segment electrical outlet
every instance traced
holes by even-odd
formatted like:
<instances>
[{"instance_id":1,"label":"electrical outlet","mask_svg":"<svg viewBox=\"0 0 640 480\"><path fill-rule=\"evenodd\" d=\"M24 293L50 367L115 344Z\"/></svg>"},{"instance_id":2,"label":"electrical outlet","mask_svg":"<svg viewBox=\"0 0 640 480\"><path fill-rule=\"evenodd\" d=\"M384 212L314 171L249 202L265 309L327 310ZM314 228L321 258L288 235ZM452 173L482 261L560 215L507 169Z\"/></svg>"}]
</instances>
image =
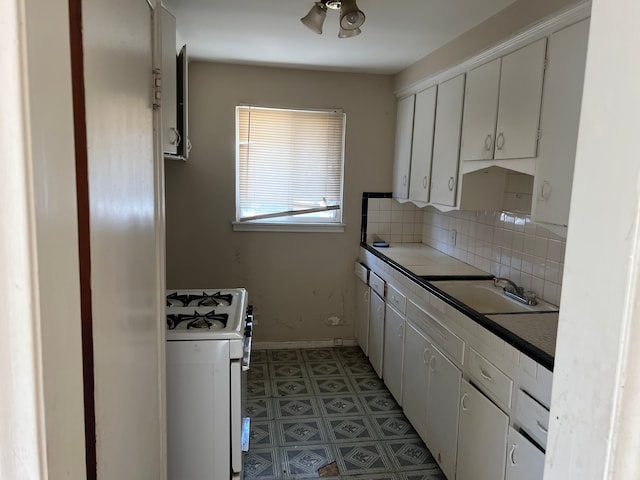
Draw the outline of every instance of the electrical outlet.
<instances>
[{"instance_id":1,"label":"electrical outlet","mask_svg":"<svg viewBox=\"0 0 640 480\"><path fill-rule=\"evenodd\" d=\"M455 229L451 229L449 233L449 241L450 245L455 246L456 246L457 235L457 231Z\"/></svg>"},{"instance_id":2,"label":"electrical outlet","mask_svg":"<svg viewBox=\"0 0 640 480\"><path fill-rule=\"evenodd\" d=\"M326 325L331 326L337 326L341 324L341 320L339 317L335 316L331 316L325 320Z\"/></svg>"},{"instance_id":3,"label":"electrical outlet","mask_svg":"<svg viewBox=\"0 0 640 480\"><path fill-rule=\"evenodd\" d=\"M343 339L341 338L334 338L334 346L343 346Z\"/></svg>"}]
</instances>

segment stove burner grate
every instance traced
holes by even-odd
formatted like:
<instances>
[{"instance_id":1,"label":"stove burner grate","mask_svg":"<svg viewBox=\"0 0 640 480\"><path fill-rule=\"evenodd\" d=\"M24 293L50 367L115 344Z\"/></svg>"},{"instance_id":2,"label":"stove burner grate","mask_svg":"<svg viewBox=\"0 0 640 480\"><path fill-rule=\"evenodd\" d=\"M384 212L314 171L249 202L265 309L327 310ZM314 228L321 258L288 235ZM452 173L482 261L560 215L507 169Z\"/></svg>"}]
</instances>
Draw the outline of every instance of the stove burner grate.
<instances>
[{"instance_id":1,"label":"stove burner grate","mask_svg":"<svg viewBox=\"0 0 640 480\"><path fill-rule=\"evenodd\" d=\"M196 309L193 314L171 314L167 315L167 325L170 330L176 329L177 326L183 322L189 322L187 325L187 329L196 328L205 328L210 329L215 326L221 326L221 328L225 328L228 320L228 314L226 313L218 314L214 311L203 314L199 313Z\"/></svg>"},{"instance_id":2,"label":"stove burner grate","mask_svg":"<svg viewBox=\"0 0 640 480\"><path fill-rule=\"evenodd\" d=\"M231 306L233 299L233 294L222 294L220 291L210 294L203 291L202 294L179 294L177 291L167 295L167 306L217 306Z\"/></svg>"}]
</instances>

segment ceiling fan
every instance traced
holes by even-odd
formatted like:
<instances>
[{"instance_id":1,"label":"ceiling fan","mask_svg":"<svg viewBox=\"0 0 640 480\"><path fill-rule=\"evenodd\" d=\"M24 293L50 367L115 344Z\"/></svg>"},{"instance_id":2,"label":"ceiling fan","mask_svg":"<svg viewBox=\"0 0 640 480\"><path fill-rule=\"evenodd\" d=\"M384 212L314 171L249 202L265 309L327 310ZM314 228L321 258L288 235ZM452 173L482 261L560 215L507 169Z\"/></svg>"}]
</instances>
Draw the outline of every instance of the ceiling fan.
<instances>
[{"instance_id":1,"label":"ceiling fan","mask_svg":"<svg viewBox=\"0 0 640 480\"><path fill-rule=\"evenodd\" d=\"M322 29L327 13L327 9L340 10L339 28L338 38L348 38L356 36L361 33L361 27L365 20L365 14L356 6L356 0L320 0L316 2L307 15L301 18L301 22L311 30L318 34L322 34Z\"/></svg>"}]
</instances>

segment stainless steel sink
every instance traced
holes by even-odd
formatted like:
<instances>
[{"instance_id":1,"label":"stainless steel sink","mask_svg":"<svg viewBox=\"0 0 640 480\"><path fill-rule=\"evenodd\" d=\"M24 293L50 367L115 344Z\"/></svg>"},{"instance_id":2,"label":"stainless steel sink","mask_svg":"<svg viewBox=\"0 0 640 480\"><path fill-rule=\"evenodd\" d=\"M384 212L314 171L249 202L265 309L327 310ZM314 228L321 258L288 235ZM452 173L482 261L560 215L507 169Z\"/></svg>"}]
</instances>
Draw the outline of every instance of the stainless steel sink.
<instances>
[{"instance_id":1,"label":"stainless steel sink","mask_svg":"<svg viewBox=\"0 0 640 480\"><path fill-rule=\"evenodd\" d=\"M448 280L446 281L430 281L429 283L445 293L479 313L484 314L545 312L554 311L558 311L558 307L539 298L537 305L528 305L517 301L505 295L502 286L495 287L493 280Z\"/></svg>"}]
</instances>

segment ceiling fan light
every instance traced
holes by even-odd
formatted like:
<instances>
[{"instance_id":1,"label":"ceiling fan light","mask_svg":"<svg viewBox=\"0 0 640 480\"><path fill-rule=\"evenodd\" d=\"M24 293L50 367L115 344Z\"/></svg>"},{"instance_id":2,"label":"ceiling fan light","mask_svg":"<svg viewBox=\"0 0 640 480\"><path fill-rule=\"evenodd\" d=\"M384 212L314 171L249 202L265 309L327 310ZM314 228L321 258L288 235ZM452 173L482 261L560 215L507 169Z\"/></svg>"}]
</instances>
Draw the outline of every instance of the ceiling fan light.
<instances>
[{"instance_id":1,"label":"ceiling fan light","mask_svg":"<svg viewBox=\"0 0 640 480\"><path fill-rule=\"evenodd\" d=\"M362 26L365 20L365 14L358 8L355 0L343 0L342 2L340 14L340 28L346 30L354 30Z\"/></svg>"},{"instance_id":2,"label":"ceiling fan light","mask_svg":"<svg viewBox=\"0 0 640 480\"><path fill-rule=\"evenodd\" d=\"M358 35L362 32L360 28L350 29L352 30L346 30L342 28L340 28L338 36L340 38L349 38L354 37Z\"/></svg>"},{"instance_id":3,"label":"ceiling fan light","mask_svg":"<svg viewBox=\"0 0 640 480\"><path fill-rule=\"evenodd\" d=\"M322 34L322 30L323 24L326 18L326 12L327 8L323 2L316 2L307 15L300 19L302 23L314 32L318 34Z\"/></svg>"}]
</instances>

